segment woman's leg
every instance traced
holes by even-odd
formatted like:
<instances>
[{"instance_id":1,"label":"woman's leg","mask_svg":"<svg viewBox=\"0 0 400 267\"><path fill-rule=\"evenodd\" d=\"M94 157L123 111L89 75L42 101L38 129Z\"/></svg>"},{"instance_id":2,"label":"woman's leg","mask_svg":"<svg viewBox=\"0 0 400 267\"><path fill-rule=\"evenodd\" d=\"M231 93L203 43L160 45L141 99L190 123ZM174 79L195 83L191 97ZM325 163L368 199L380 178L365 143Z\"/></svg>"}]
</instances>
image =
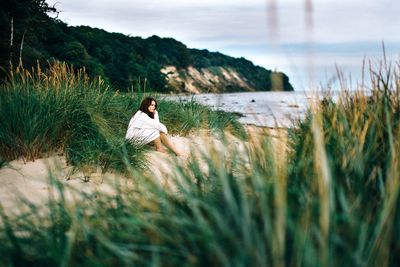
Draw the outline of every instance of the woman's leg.
<instances>
[{"instance_id":1,"label":"woman's leg","mask_svg":"<svg viewBox=\"0 0 400 267\"><path fill-rule=\"evenodd\" d=\"M156 148L156 151L164 153L167 153L167 151L163 148L162 143L160 137L159 137L153 141L154 144Z\"/></svg>"},{"instance_id":2,"label":"woman's leg","mask_svg":"<svg viewBox=\"0 0 400 267\"><path fill-rule=\"evenodd\" d=\"M165 133L161 132L160 133L160 137L161 143L165 145L166 147L170 149L178 156L182 155L182 154L174 145L169 139L167 135ZM156 146L157 148L157 145Z\"/></svg>"}]
</instances>

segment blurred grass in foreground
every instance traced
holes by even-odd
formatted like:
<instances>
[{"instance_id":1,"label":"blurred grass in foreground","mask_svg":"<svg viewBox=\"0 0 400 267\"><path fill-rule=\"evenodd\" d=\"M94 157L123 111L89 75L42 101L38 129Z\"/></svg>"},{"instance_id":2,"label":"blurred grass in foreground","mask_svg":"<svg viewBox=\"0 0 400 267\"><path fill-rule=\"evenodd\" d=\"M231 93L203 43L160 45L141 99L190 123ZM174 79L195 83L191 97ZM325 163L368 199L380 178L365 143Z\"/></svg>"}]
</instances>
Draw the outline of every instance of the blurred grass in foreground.
<instances>
[{"instance_id":1,"label":"blurred grass in foreground","mask_svg":"<svg viewBox=\"0 0 400 267\"><path fill-rule=\"evenodd\" d=\"M197 159L191 158L185 167L178 163L172 164L174 189L163 187L152 178L135 173L132 187L121 181L116 181L115 194L81 195L86 199L77 205L62 198L50 198L47 207L28 206L31 210L18 216L7 217L1 208L0 254L4 265L97 266L321 266L398 266L400 257L399 124L400 115L399 102L400 83L398 66L372 73L372 93L342 92L337 102L328 95L312 107L304 120L298 122L297 127L289 130L288 137L275 141L268 133L259 139L251 137L244 152L231 147L229 153L219 153L212 149L203 155L206 168L202 167ZM59 194L63 195L64 186L53 179Z\"/></svg>"}]
</instances>

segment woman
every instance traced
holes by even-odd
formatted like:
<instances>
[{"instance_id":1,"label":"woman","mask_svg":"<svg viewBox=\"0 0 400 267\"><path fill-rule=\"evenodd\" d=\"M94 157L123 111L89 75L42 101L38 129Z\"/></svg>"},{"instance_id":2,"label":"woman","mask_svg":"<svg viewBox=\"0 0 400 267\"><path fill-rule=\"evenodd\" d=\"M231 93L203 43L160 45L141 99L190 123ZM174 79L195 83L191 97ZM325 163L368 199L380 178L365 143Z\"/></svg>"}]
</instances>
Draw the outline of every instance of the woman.
<instances>
[{"instance_id":1,"label":"woman","mask_svg":"<svg viewBox=\"0 0 400 267\"><path fill-rule=\"evenodd\" d=\"M173 151L178 157L182 154L178 151L172 143L167 136L167 129L164 124L160 123L158 113L156 109L157 107L157 101L151 97L146 97L142 102L138 110L130 120L125 138L130 141L134 141L138 143L143 144L154 143L156 150L160 152L167 153L167 151L163 148L162 144Z\"/></svg>"}]
</instances>

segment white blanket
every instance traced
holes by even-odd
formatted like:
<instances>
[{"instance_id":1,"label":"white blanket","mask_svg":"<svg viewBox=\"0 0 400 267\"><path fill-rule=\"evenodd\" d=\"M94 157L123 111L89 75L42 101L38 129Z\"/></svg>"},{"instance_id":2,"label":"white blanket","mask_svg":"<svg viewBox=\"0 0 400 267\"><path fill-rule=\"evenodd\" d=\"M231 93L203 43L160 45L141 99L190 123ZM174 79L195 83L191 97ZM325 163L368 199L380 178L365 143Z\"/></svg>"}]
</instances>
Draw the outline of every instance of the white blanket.
<instances>
[{"instance_id":1,"label":"white blanket","mask_svg":"<svg viewBox=\"0 0 400 267\"><path fill-rule=\"evenodd\" d=\"M159 116L156 110L155 113L154 119L150 118L147 114L139 110L135 114L131 119L129 123L125 138L128 140L136 142L136 143L145 144L152 142L160 136L160 132L163 132L167 134L167 129L165 125L159 122Z\"/></svg>"}]
</instances>

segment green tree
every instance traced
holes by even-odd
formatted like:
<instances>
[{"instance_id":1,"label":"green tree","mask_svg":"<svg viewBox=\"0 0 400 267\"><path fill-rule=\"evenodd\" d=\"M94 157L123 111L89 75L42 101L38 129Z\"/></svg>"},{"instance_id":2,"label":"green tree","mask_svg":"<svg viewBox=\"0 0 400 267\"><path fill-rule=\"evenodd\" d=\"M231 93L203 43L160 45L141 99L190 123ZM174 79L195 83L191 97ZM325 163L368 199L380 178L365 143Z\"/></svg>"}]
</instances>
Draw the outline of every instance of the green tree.
<instances>
[{"instance_id":1,"label":"green tree","mask_svg":"<svg viewBox=\"0 0 400 267\"><path fill-rule=\"evenodd\" d=\"M43 29L42 25L51 20L47 14L47 13L56 12L55 8L50 6L43 0L2 0L0 12L0 48L1 46L0 63L2 67L11 67L17 64L22 64L22 59L24 44L36 39L26 40L27 34L30 31L35 30L36 34L30 36L36 36ZM35 45L31 44L32 48Z\"/></svg>"},{"instance_id":2,"label":"green tree","mask_svg":"<svg viewBox=\"0 0 400 267\"><path fill-rule=\"evenodd\" d=\"M73 42L68 42L64 43L64 45L60 47L60 51L58 51L58 58L65 61L71 62L75 64L80 67L82 67L87 60L89 59L89 55L86 50L85 48L80 42L76 41L71 41Z\"/></svg>"},{"instance_id":3,"label":"green tree","mask_svg":"<svg viewBox=\"0 0 400 267\"><path fill-rule=\"evenodd\" d=\"M163 67L155 62L151 62L151 63L147 65L146 72L146 76L148 80L149 83L149 87L153 90L160 92L165 92L166 88L167 89L165 75L159 70Z\"/></svg>"}]
</instances>

